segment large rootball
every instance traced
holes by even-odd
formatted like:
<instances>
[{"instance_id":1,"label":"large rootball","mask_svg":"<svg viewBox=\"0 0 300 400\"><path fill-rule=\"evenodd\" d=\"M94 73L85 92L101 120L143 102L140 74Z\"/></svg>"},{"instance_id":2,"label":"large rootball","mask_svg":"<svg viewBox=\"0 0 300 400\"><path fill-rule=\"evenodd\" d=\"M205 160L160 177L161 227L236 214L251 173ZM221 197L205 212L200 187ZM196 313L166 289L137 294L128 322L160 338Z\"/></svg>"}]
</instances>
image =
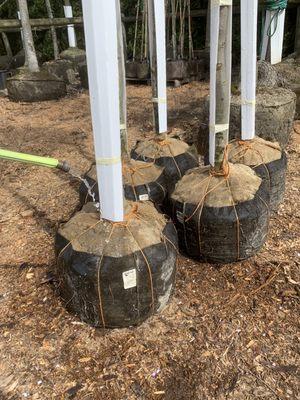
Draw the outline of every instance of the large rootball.
<instances>
[{"instance_id":1,"label":"large rootball","mask_svg":"<svg viewBox=\"0 0 300 400\"><path fill-rule=\"evenodd\" d=\"M256 175L252 169L246 166L229 164L229 173L225 176L219 176L212 173L210 167L202 167L191 170L180 180L170 198L170 211L177 228L181 250L190 256L205 261L220 263L229 263L245 259L255 254L263 245L267 237L269 217L269 192L266 182Z\"/></svg>"},{"instance_id":2,"label":"large rootball","mask_svg":"<svg viewBox=\"0 0 300 400\"><path fill-rule=\"evenodd\" d=\"M178 139L167 137L164 137L136 143L135 147L131 152L131 156L133 159L154 163L165 168L165 172L169 179L168 190L171 191L180 178L182 178L187 171L198 166L198 158L197 154L194 154L188 144Z\"/></svg>"},{"instance_id":3,"label":"large rootball","mask_svg":"<svg viewBox=\"0 0 300 400\"><path fill-rule=\"evenodd\" d=\"M174 287L177 250L177 233L172 223L166 221L164 217L158 213L151 203L129 203L125 207L127 214L124 223L112 223L108 221L99 219L99 213L91 204L87 205L68 222L60 227L56 239L57 265L57 274L59 279L61 295L68 310L78 315L80 319L94 326L109 327L126 327L139 324L153 314L162 310L169 300Z\"/></svg>"},{"instance_id":4,"label":"large rootball","mask_svg":"<svg viewBox=\"0 0 300 400\"><path fill-rule=\"evenodd\" d=\"M146 163L141 161L131 160L123 164L123 178L125 199L133 201L147 201L149 200L158 205L162 204L167 194L167 189L168 183L166 175L163 168L151 163ZM99 202L99 195L96 169L96 165L93 165L84 177L90 186L96 202ZM80 201L82 205L92 200L86 185L82 183L79 190L80 194Z\"/></svg>"},{"instance_id":5,"label":"large rootball","mask_svg":"<svg viewBox=\"0 0 300 400\"><path fill-rule=\"evenodd\" d=\"M276 211L279 205L283 200L285 192L285 187L287 164L287 158L284 150L283 152L278 143L273 143L257 137L253 138L255 139L245 141L237 140L230 143L228 147L229 162L243 164L253 168L258 175L267 182L270 192L270 206L271 210Z\"/></svg>"},{"instance_id":6,"label":"large rootball","mask_svg":"<svg viewBox=\"0 0 300 400\"><path fill-rule=\"evenodd\" d=\"M20 70L17 74L7 80L7 85L8 95L11 100L15 101L30 102L34 102L50 100L55 100L66 95L66 85L64 81L45 71L35 72L30 72L26 70Z\"/></svg>"}]
</instances>

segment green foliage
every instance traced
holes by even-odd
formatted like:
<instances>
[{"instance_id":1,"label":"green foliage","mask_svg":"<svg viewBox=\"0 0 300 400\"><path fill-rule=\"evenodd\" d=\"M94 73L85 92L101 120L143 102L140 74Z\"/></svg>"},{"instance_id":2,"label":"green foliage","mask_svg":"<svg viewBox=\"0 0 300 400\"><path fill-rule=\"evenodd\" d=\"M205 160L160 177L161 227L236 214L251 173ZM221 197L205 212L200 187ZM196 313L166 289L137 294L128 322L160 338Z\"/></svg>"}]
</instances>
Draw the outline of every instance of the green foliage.
<instances>
[{"instance_id":1,"label":"green foliage","mask_svg":"<svg viewBox=\"0 0 300 400\"><path fill-rule=\"evenodd\" d=\"M36 50L42 54L42 61L53 59L53 50L52 39L50 34L50 30L41 30L43 31L33 30L33 34ZM47 18L47 12L45 4L45 0L28 0L29 14L31 18ZM0 10L0 19L17 19L17 0L9 0ZM13 52L15 54L22 49L22 45L20 33L14 32L9 32L8 37L10 41ZM58 43L60 51L62 51L68 47L67 32L67 28L57 28ZM64 0L51 0L51 3L54 17L64 17L64 12L63 10ZM81 1L79 0L73 0L71 3L73 7L74 16L82 16ZM77 38L79 47L84 45L83 29L79 27L76 27ZM0 54L5 54L5 51L1 39L0 42ZM0 0L0 4L4 1Z\"/></svg>"},{"instance_id":2,"label":"green foliage","mask_svg":"<svg viewBox=\"0 0 300 400\"><path fill-rule=\"evenodd\" d=\"M53 58L53 52L51 36L49 30L33 31L34 39L36 48L42 55L44 61ZM194 47L196 49L204 48L206 31L206 21L205 17L198 17L192 19L192 28ZM288 9L286 23L286 29L284 47L284 56L293 51L295 26L296 22L294 9ZM45 0L28 0L29 12L31 18L40 18L47 17L47 13L45 4ZM235 14L233 20L233 55L234 61L238 61L240 52L240 26L239 15ZM3 7L0 7L0 19L15 19L17 16L17 0L8 0ZM126 26L128 53L129 57L132 57L135 27L135 22L128 22ZM122 13L127 16L136 16L136 10L137 0L121 0ZM68 45L66 28L56 28L60 52L66 49ZM17 53L22 47L20 35L18 32L9 32L8 36L10 40L13 52ZM64 0L51 0L54 17L64 17L63 5ZM191 0L191 10L207 9L208 0ZM74 16L82 16L82 11L81 2L86 0L71 0L74 12ZM82 27L77 26L76 30L78 46L84 48L84 33ZM137 57L140 57L141 27L141 22L139 25L137 45ZM5 54L1 39L0 41L0 54ZM234 0L234 6L240 5L240 0ZM5 1L0 0L0 5ZM263 0L259 2L263 5Z\"/></svg>"}]
</instances>

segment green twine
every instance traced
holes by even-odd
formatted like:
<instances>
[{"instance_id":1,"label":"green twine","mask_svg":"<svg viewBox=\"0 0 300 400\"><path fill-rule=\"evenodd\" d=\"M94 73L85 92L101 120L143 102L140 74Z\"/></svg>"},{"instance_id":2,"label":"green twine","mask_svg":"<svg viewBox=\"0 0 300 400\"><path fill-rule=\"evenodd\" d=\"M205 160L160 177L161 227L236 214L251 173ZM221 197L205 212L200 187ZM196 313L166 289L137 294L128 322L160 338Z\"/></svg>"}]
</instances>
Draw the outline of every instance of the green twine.
<instances>
[{"instance_id":1,"label":"green twine","mask_svg":"<svg viewBox=\"0 0 300 400\"><path fill-rule=\"evenodd\" d=\"M277 29L279 16L287 7L288 0L265 0L265 6L266 10L272 11L276 11L275 12L271 19L269 26L267 30L267 36L272 37L275 33ZM273 21L275 21L274 31L272 33L271 28Z\"/></svg>"}]
</instances>

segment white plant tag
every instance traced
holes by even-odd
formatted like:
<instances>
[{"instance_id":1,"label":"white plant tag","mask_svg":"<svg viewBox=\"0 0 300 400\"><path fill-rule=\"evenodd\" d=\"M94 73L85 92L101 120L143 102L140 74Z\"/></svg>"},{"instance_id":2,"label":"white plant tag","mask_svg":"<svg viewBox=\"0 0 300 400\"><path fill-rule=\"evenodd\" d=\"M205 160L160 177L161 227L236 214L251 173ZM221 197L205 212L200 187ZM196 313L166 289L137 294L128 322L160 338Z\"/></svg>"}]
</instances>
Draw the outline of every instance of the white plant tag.
<instances>
[{"instance_id":1,"label":"white plant tag","mask_svg":"<svg viewBox=\"0 0 300 400\"><path fill-rule=\"evenodd\" d=\"M133 270L130 270L123 272L122 276L123 276L124 289L129 289L137 286L136 271L136 269L131 269Z\"/></svg>"},{"instance_id":2,"label":"white plant tag","mask_svg":"<svg viewBox=\"0 0 300 400\"><path fill-rule=\"evenodd\" d=\"M149 199L149 195L147 194L142 194L144 195L140 195L139 198L140 201L148 201Z\"/></svg>"},{"instance_id":3,"label":"white plant tag","mask_svg":"<svg viewBox=\"0 0 300 400\"><path fill-rule=\"evenodd\" d=\"M182 224L184 223L184 216L182 212L178 211L177 210L176 214L178 222Z\"/></svg>"}]
</instances>

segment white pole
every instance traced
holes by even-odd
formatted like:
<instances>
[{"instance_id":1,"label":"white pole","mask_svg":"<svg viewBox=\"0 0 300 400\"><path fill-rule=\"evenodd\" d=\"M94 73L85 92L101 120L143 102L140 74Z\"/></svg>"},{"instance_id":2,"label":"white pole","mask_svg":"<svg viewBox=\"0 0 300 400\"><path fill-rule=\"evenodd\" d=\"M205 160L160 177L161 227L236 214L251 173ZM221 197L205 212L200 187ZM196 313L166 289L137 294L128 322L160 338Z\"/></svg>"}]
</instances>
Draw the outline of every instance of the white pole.
<instances>
[{"instance_id":1,"label":"white pole","mask_svg":"<svg viewBox=\"0 0 300 400\"><path fill-rule=\"evenodd\" d=\"M155 123L157 133L161 134L167 132L167 98L166 75L166 45L165 14L165 5L164 0L148 0L148 15L149 37L150 60L151 70L151 76L154 81L153 90L153 96L154 118L158 120Z\"/></svg>"},{"instance_id":2,"label":"white pole","mask_svg":"<svg viewBox=\"0 0 300 400\"><path fill-rule=\"evenodd\" d=\"M117 42L116 1L108 1L90 0L82 2L85 34L91 106L98 182L101 207L101 217L116 222L124 220L122 173L121 157L119 97L118 63Z\"/></svg>"},{"instance_id":3,"label":"white pole","mask_svg":"<svg viewBox=\"0 0 300 400\"><path fill-rule=\"evenodd\" d=\"M267 56L268 46L270 49L270 60L271 64L276 64L281 62L282 58L282 54L284 34L285 15L286 11L285 8L278 13L278 18L274 15L278 12L269 10L266 11L265 25L264 29L262 46L261 57L262 60L266 60ZM272 35L270 38L270 32Z\"/></svg>"},{"instance_id":4,"label":"white pole","mask_svg":"<svg viewBox=\"0 0 300 400\"><path fill-rule=\"evenodd\" d=\"M252 140L255 136L255 110L256 88L257 44L257 24L258 0L243 0L241 3L241 113L242 117L241 126L242 127L241 134L242 140Z\"/></svg>"},{"instance_id":5,"label":"white pole","mask_svg":"<svg viewBox=\"0 0 300 400\"><path fill-rule=\"evenodd\" d=\"M77 47L77 43L76 38L75 29L73 24L71 24L67 26L68 37L69 47L72 48ZM73 18L73 13L72 6L70 5L64 5L64 13L66 18Z\"/></svg>"},{"instance_id":6,"label":"white pole","mask_svg":"<svg viewBox=\"0 0 300 400\"><path fill-rule=\"evenodd\" d=\"M282 55L283 45L284 33L285 15L286 11L285 9L279 13L278 19L278 23L277 28L274 34L271 38L270 41L271 47L270 52L271 60L270 60L272 65L279 63L282 61ZM272 32L274 31L276 27L275 25L275 21L273 20L271 25Z\"/></svg>"}]
</instances>

